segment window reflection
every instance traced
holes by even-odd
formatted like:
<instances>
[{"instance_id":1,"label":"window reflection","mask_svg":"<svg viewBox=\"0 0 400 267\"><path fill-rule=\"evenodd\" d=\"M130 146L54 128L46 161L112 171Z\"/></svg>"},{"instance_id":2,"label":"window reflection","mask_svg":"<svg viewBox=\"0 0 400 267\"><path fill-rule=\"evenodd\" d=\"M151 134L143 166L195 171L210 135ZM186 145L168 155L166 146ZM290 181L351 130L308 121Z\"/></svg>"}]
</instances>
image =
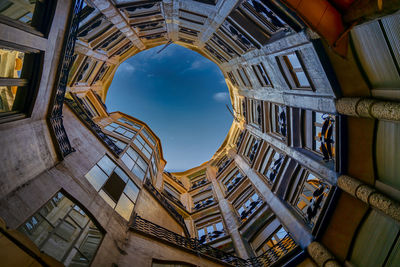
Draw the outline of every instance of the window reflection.
<instances>
[{"instance_id":1,"label":"window reflection","mask_svg":"<svg viewBox=\"0 0 400 267\"><path fill-rule=\"evenodd\" d=\"M93 186L102 198L125 219L129 220L131 214L138 195L139 189L130 179L128 175L117 166L108 156L104 156L85 176L86 178Z\"/></svg>"},{"instance_id":2,"label":"window reflection","mask_svg":"<svg viewBox=\"0 0 400 267\"><path fill-rule=\"evenodd\" d=\"M89 266L100 244L104 234L98 229L91 218L76 204L59 192L50 200L36 213L31 217L22 225L17 229L26 235L37 245L40 250L49 255L62 262L67 266Z\"/></svg>"}]
</instances>

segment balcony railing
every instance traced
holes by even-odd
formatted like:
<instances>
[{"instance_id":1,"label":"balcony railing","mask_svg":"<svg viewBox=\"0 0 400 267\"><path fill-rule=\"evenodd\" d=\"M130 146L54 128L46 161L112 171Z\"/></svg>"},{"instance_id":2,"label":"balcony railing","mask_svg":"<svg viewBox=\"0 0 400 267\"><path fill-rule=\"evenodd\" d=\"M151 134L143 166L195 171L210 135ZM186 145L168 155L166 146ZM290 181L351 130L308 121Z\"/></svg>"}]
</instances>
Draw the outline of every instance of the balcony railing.
<instances>
[{"instance_id":1,"label":"balcony railing","mask_svg":"<svg viewBox=\"0 0 400 267\"><path fill-rule=\"evenodd\" d=\"M247 260L249 266L260 267L269 266L275 263L286 255L291 251L297 247L297 245L294 240L293 240L289 234L288 234L276 244L268 250L261 255L257 257L251 258Z\"/></svg>"},{"instance_id":2,"label":"balcony railing","mask_svg":"<svg viewBox=\"0 0 400 267\"><path fill-rule=\"evenodd\" d=\"M73 111L88 128L107 146L113 153L117 155L121 154L123 150L116 146L114 142L104 133L103 132L99 126L95 123L93 121L88 115L85 111L83 107L75 100L65 98L65 102Z\"/></svg>"},{"instance_id":3,"label":"balcony railing","mask_svg":"<svg viewBox=\"0 0 400 267\"><path fill-rule=\"evenodd\" d=\"M173 217L183 228L185 232L186 236L190 236L189 232L186 226L184 219L181 214L179 214L176 210L160 192L154 187L149 179L146 179L143 185L158 201Z\"/></svg>"},{"instance_id":4,"label":"balcony railing","mask_svg":"<svg viewBox=\"0 0 400 267\"><path fill-rule=\"evenodd\" d=\"M75 42L78 30L81 10L82 10L83 0L76 0L74 6L68 34L65 45L63 48L63 56L59 71L60 74L59 79L56 85L56 90L50 104L50 111L48 117L49 124L51 125L52 135L57 142L59 155L62 158L75 151L70 144L66 131L63 125L62 108L66 91L66 87L70 70L74 59L74 54Z\"/></svg>"},{"instance_id":5,"label":"balcony railing","mask_svg":"<svg viewBox=\"0 0 400 267\"><path fill-rule=\"evenodd\" d=\"M208 181L205 177L204 179L197 182L193 183L190 189L191 190L193 190L202 186L206 184L207 184Z\"/></svg>"},{"instance_id":6,"label":"balcony railing","mask_svg":"<svg viewBox=\"0 0 400 267\"><path fill-rule=\"evenodd\" d=\"M242 259L231 254L215 248L206 244L201 244L198 239L184 237L151 222L144 219L137 215L136 215L133 220L131 227L131 229L137 232L154 237L169 243L176 246L186 249L193 253L197 254L201 254L209 258L209 259L221 261L230 265L237 266L250 266L246 260Z\"/></svg>"},{"instance_id":7,"label":"balcony railing","mask_svg":"<svg viewBox=\"0 0 400 267\"><path fill-rule=\"evenodd\" d=\"M215 198L209 198L204 200L203 200L196 203L195 202L194 209L195 211L205 208L212 205L216 203L214 199Z\"/></svg>"},{"instance_id":8,"label":"balcony railing","mask_svg":"<svg viewBox=\"0 0 400 267\"><path fill-rule=\"evenodd\" d=\"M164 189L162 193L163 195L176 204L182 208L186 210L186 208L180 200Z\"/></svg>"},{"instance_id":9,"label":"balcony railing","mask_svg":"<svg viewBox=\"0 0 400 267\"><path fill-rule=\"evenodd\" d=\"M295 242L289 234L288 234L275 245L261 255L257 257L250 258L246 260L229 253L223 251L206 244L202 244L198 239L184 237L144 219L137 215L135 215L132 222L130 229L139 233L159 239L170 244L184 249L196 254L202 254L210 259L219 261L230 265L242 267L246 266L261 267L270 266L275 263L297 247Z\"/></svg>"}]
</instances>

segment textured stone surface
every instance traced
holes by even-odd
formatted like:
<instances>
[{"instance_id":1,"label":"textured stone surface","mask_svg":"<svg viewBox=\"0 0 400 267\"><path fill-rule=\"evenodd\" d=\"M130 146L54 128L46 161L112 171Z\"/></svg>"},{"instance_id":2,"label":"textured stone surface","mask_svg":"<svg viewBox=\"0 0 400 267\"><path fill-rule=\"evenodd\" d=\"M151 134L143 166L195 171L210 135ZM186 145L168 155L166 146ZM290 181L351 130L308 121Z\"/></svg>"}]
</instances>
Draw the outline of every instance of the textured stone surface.
<instances>
[{"instance_id":1,"label":"textured stone surface","mask_svg":"<svg viewBox=\"0 0 400 267\"><path fill-rule=\"evenodd\" d=\"M307 246L307 251L311 257L318 265L319 266L321 266L326 267L324 266L336 267L341 266L335 259L333 255L321 244L317 242L313 241L315 242L310 243L308 247Z\"/></svg>"},{"instance_id":2,"label":"textured stone surface","mask_svg":"<svg viewBox=\"0 0 400 267\"><path fill-rule=\"evenodd\" d=\"M354 98L342 98L337 100L336 102L336 106L338 113L350 116L358 116L357 112L356 107L358 103L361 99L359 98Z\"/></svg>"}]
</instances>

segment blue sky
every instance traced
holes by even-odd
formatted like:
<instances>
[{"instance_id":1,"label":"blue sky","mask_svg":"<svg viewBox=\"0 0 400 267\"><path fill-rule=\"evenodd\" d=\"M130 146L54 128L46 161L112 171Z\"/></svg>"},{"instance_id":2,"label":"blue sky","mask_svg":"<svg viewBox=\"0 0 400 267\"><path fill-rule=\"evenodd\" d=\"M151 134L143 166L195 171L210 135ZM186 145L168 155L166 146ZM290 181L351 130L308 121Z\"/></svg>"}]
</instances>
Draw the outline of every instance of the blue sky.
<instances>
[{"instance_id":1,"label":"blue sky","mask_svg":"<svg viewBox=\"0 0 400 267\"><path fill-rule=\"evenodd\" d=\"M195 52L175 44L171 44L158 55L161 46L144 51L128 59L119 66L107 95L106 102L109 111L120 111L146 122L161 140L165 159L167 160L166 170L171 172L189 169L209 160L222 143L228 132L233 120L225 105L231 106L229 96L228 89L221 71L216 64Z\"/></svg>"}]
</instances>

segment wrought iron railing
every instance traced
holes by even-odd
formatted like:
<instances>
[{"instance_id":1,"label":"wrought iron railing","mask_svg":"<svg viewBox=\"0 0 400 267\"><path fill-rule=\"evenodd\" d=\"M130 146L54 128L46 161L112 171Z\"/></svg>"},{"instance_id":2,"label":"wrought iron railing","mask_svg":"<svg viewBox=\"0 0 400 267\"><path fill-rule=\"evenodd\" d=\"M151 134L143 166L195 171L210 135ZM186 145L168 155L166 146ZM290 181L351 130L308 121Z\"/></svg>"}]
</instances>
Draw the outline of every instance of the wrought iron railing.
<instances>
[{"instance_id":1,"label":"wrought iron railing","mask_svg":"<svg viewBox=\"0 0 400 267\"><path fill-rule=\"evenodd\" d=\"M179 206L185 210L186 210L186 208L181 201L174 196L170 193L164 189L162 193L163 195L171 201Z\"/></svg>"},{"instance_id":2,"label":"wrought iron railing","mask_svg":"<svg viewBox=\"0 0 400 267\"><path fill-rule=\"evenodd\" d=\"M197 254L199 253L211 259L221 261L234 266L248 266L246 260L242 259L231 254L215 248L209 245L205 244L201 244L198 239L184 237L151 222L144 219L137 215L136 215L133 220L131 227L132 230L139 232L143 234L152 236L176 246L183 248Z\"/></svg>"},{"instance_id":3,"label":"wrought iron railing","mask_svg":"<svg viewBox=\"0 0 400 267\"><path fill-rule=\"evenodd\" d=\"M271 266L297 247L295 242L288 233L287 235L272 247L261 255L257 257L250 258L246 260L206 244L202 244L198 239L184 237L149 221L142 218L139 215L135 215L132 222L130 229L139 233L159 239L172 245L177 246L190 251L190 252L203 255L214 260L218 260L230 265L237 266L249 266L260 267Z\"/></svg>"},{"instance_id":4,"label":"wrought iron railing","mask_svg":"<svg viewBox=\"0 0 400 267\"><path fill-rule=\"evenodd\" d=\"M185 232L186 236L190 236L189 232L185 223L184 219L181 214L179 214L176 210L160 192L154 187L149 179L145 179L144 186L158 201L173 217L183 228Z\"/></svg>"},{"instance_id":5,"label":"wrought iron railing","mask_svg":"<svg viewBox=\"0 0 400 267\"><path fill-rule=\"evenodd\" d=\"M297 245L294 240L293 240L289 234L288 234L276 244L268 250L261 255L257 257L251 258L247 260L249 266L259 267L270 266L275 263L286 255L291 251L297 247Z\"/></svg>"},{"instance_id":6,"label":"wrought iron railing","mask_svg":"<svg viewBox=\"0 0 400 267\"><path fill-rule=\"evenodd\" d=\"M80 12L82 8L83 0L76 0L73 8L69 31L64 49L64 55L61 64L60 75L57 83L56 84L56 91L52 100L51 107L48 118L50 124L52 129L52 134L58 144L59 153L62 158L75 151L70 144L67 134L63 125L62 108L69 74L74 58L74 53L75 43L79 26Z\"/></svg>"},{"instance_id":7,"label":"wrought iron railing","mask_svg":"<svg viewBox=\"0 0 400 267\"><path fill-rule=\"evenodd\" d=\"M81 121L85 123L88 128L103 142L111 151L117 155L121 154L124 151L118 147L101 129L88 115L83 108L76 100L68 99L66 97L65 102L73 111L80 119Z\"/></svg>"}]
</instances>

